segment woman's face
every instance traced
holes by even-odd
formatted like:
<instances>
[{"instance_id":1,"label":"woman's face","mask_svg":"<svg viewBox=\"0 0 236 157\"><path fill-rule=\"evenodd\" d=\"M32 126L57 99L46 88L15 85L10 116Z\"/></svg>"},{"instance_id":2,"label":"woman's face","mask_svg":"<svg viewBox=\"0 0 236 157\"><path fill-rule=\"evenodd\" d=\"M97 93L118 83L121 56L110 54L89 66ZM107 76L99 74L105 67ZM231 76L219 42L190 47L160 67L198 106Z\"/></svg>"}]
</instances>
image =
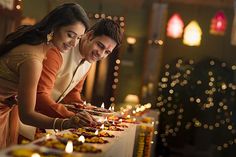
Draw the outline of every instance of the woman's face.
<instances>
[{"instance_id":1,"label":"woman's face","mask_svg":"<svg viewBox=\"0 0 236 157\"><path fill-rule=\"evenodd\" d=\"M54 30L52 42L56 48L57 47L61 52L67 52L72 48L76 46L78 44L79 40L84 33L85 31L85 27L81 22L77 22L77 23L70 25L62 27L59 28Z\"/></svg>"},{"instance_id":2,"label":"woman's face","mask_svg":"<svg viewBox=\"0 0 236 157\"><path fill-rule=\"evenodd\" d=\"M116 46L117 44L114 40L109 37L104 35L100 36L93 37L93 35L88 35L87 42L81 47L83 47L81 51L82 56L89 62L92 63L100 60L105 58L110 54L111 54L113 50Z\"/></svg>"}]
</instances>

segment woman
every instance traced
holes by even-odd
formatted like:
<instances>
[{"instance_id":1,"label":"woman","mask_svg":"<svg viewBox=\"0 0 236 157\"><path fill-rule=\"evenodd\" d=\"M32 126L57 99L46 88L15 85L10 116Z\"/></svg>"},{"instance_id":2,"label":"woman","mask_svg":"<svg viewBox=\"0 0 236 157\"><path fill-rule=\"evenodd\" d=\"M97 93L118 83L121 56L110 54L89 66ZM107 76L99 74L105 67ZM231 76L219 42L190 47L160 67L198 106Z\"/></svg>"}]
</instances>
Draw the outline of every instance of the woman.
<instances>
[{"instance_id":1,"label":"woman","mask_svg":"<svg viewBox=\"0 0 236 157\"><path fill-rule=\"evenodd\" d=\"M23 26L16 31L8 35L0 46L0 122L0 149L12 144L16 143L17 139L18 131L17 123L18 119L18 112L21 121L25 124L34 126L39 128L52 129L65 129L73 127L87 126L94 123L93 118L88 115L80 116L74 116L68 119L51 118L42 114L35 112L35 106L37 85L42 69L42 63L46 56L46 52L50 53L52 51L60 51L64 53L68 51L77 44L80 38L89 27L89 20L84 10L78 4L68 3L69 4L64 4L56 8L38 23L32 26Z\"/></svg>"}]
</instances>

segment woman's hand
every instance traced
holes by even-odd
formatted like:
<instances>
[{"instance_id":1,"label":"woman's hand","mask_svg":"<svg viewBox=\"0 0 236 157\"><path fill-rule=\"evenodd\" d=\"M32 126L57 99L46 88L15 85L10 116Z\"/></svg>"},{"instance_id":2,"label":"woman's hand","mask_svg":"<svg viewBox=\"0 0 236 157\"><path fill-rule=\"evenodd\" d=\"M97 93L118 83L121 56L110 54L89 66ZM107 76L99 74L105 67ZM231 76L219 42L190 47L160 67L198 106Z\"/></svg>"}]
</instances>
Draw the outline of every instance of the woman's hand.
<instances>
[{"instance_id":1,"label":"woman's hand","mask_svg":"<svg viewBox=\"0 0 236 157\"><path fill-rule=\"evenodd\" d=\"M64 123L64 127L62 128L66 129L71 128L86 127L96 126L97 124L97 122L95 118L87 112L86 111L82 111L80 112L79 112L74 116L69 119L69 120Z\"/></svg>"}]
</instances>

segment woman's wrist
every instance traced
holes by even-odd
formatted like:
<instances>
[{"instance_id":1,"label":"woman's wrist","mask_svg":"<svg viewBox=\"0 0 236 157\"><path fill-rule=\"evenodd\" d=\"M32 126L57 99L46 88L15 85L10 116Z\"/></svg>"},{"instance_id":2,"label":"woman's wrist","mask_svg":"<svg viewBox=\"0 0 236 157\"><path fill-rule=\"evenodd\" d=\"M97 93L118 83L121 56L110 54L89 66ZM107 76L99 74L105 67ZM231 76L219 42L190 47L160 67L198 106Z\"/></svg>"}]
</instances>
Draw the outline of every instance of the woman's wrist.
<instances>
[{"instance_id":1,"label":"woman's wrist","mask_svg":"<svg viewBox=\"0 0 236 157\"><path fill-rule=\"evenodd\" d=\"M70 128L68 124L69 124L69 119L65 118L67 119L63 119L61 122L60 126L60 130L62 130Z\"/></svg>"}]
</instances>

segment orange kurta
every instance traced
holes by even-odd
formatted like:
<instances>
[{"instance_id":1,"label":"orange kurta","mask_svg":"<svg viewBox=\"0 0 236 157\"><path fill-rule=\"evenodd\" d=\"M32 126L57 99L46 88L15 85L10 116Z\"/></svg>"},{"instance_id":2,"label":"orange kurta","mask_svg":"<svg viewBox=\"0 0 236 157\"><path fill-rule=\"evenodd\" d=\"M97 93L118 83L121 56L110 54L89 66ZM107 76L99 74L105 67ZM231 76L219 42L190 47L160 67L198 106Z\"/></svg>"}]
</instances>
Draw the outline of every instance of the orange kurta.
<instances>
[{"instance_id":1,"label":"orange kurta","mask_svg":"<svg viewBox=\"0 0 236 157\"><path fill-rule=\"evenodd\" d=\"M47 53L47 58L43 63L43 68L40 80L39 81L37 95L36 110L40 112L51 117L60 117L64 118L73 116L75 114L67 109L63 104L69 104L74 102L81 103L84 101L81 98L81 93L84 82L88 72L87 70L85 74L69 93L60 101L60 103L53 99L52 94L52 93L54 89L56 79L58 79L58 72L62 66L62 64L65 64L73 60L71 59L73 58L68 58L68 60L63 60L62 53L55 49L51 49L49 53ZM61 91L62 94L65 91ZM70 53L72 52L67 52ZM74 70L73 68L72 71Z\"/></svg>"}]
</instances>

